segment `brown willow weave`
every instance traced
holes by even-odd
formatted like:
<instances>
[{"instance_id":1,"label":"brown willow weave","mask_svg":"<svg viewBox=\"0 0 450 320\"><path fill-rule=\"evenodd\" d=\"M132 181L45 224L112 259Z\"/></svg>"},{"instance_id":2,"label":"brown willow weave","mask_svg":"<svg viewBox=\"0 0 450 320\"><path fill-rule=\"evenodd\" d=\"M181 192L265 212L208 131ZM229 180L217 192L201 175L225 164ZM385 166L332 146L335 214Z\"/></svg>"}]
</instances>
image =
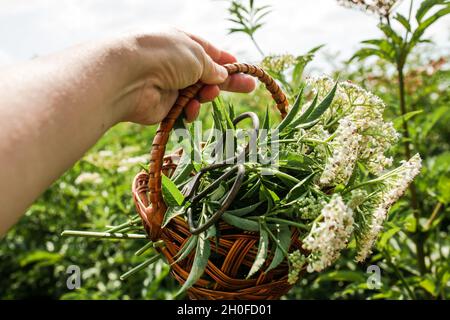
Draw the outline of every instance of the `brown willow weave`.
<instances>
[{"instance_id":1,"label":"brown willow weave","mask_svg":"<svg viewBox=\"0 0 450 320\"><path fill-rule=\"evenodd\" d=\"M288 266L286 262L281 263L278 267L267 273L260 271L249 279L245 278L255 259L259 238L259 234L255 232L248 232L231 226L222 221L219 224L220 237L217 247L214 240L211 240L211 255L204 273L194 286L188 290L188 296L192 299L242 299L246 300L265 299L278 299L287 292L292 287L287 283ZM179 150L171 155L164 156L169 136L176 120L190 100L194 98L203 86L201 82L180 91L179 96L166 118L162 121L154 138L150 155L149 172L140 172L134 179L132 189L137 211L142 219L145 228L151 240L164 240L165 246L159 249L170 263L174 263L174 257L185 244L191 234L186 221L182 218L178 217L172 220L165 228L160 228L167 208L163 200L161 192L161 173L170 177L183 150ZM247 64L235 63L224 65L229 74L245 73L256 77L263 82L275 101L282 117L286 117L288 104L286 97L274 80L260 67ZM194 258L194 251L188 257L172 266L172 274L180 284L184 283L188 277ZM292 234L291 248L302 249L296 229ZM274 253L269 250L267 261L271 261ZM265 264L260 270L265 270L269 264Z\"/></svg>"}]
</instances>

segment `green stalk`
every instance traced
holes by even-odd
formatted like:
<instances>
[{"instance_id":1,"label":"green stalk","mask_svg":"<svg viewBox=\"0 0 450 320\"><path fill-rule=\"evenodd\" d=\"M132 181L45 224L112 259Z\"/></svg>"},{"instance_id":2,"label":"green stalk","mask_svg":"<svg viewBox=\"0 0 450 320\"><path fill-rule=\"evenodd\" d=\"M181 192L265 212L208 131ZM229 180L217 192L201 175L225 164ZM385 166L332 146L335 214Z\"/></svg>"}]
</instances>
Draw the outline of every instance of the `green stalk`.
<instances>
[{"instance_id":1,"label":"green stalk","mask_svg":"<svg viewBox=\"0 0 450 320\"><path fill-rule=\"evenodd\" d=\"M116 233L100 232L84 231L70 230L66 230L61 233L61 236L68 236L85 237L98 238L119 239L148 239L147 235L143 234L134 234Z\"/></svg>"},{"instance_id":2,"label":"green stalk","mask_svg":"<svg viewBox=\"0 0 450 320\"><path fill-rule=\"evenodd\" d=\"M120 276L120 280L125 280L131 276L142 270L151 264L155 262L161 258L161 254L158 254L154 256L140 264L133 268L128 271L122 275Z\"/></svg>"},{"instance_id":3,"label":"green stalk","mask_svg":"<svg viewBox=\"0 0 450 320\"><path fill-rule=\"evenodd\" d=\"M140 256L141 255L148 250L149 250L149 249L154 247L154 243L150 241L138 250L135 253L136 256Z\"/></svg>"},{"instance_id":4,"label":"green stalk","mask_svg":"<svg viewBox=\"0 0 450 320\"><path fill-rule=\"evenodd\" d=\"M269 217L265 216L264 218L268 221L272 221L278 223L290 225L304 230L309 230L309 228L304 224L299 223L292 221L287 220L279 218ZM261 218L259 217L249 217L249 219L255 219L259 220Z\"/></svg>"}]
</instances>

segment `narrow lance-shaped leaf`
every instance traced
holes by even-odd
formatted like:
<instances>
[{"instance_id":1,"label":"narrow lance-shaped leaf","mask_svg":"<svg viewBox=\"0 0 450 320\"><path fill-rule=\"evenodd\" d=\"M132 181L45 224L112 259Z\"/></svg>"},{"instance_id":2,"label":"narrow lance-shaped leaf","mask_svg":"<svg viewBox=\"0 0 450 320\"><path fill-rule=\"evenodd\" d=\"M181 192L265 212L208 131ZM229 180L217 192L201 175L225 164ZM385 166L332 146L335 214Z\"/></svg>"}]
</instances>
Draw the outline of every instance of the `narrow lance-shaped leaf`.
<instances>
[{"instance_id":1,"label":"narrow lance-shaped leaf","mask_svg":"<svg viewBox=\"0 0 450 320\"><path fill-rule=\"evenodd\" d=\"M258 202L249 206L233 210L229 210L225 212L225 213L233 215L239 217L245 216L247 214L251 213L257 209L263 202L264 201L259 201L261 202Z\"/></svg>"},{"instance_id":2,"label":"narrow lance-shaped leaf","mask_svg":"<svg viewBox=\"0 0 450 320\"><path fill-rule=\"evenodd\" d=\"M395 19L401 23L404 26L406 30L411 31L411 26L407 18L404 16L398 13L397 14L395 17Z\"/></svg>"},{"instance_id":3,"label":"narrow lance-shaped leaf","mask_svg":"<svg viewBox=\"0 0 450 320\"><path fill-rule=\"evenodd\" d=\"M440 4L443 4L447 1L445 0L425 0L424 2L423 0L419 8L416 12L416 15L415 15L417 22L419 22L420 23L422 19L433 6Z\"/></svg>"},{"instance_id":4,"label":"narrow lance-shaped leaf","mask_svg":"<svg viewBox=\"0 0 450 320\"><path fill-rule=\"evenodd\" d=\"M278 236L276 240L276 247L273 259L272 259L271 263L265 272L267 272L275 268L284 260L286 252L287 253L288 252L291 241L291 231L288 225L280 225Z\"/></svg>"},{"instance_id":5,"label":"narrow lance-shaped leaf","mask_svg":"<svg viewBox=\"0 0 450 320\"><path fill-rule=\"evenodd\" d=\"M315 174L315 172L305 178L292 188L286 197L286 199L288 202L297 199L304 191L304 185L310 181L311 179Z\"/></svg>"},{"instance_id":6,"label":"narrow lance-shaped leaf","mask_svg":"<svg viewBox=\"0 0 450 320\"><path fill-rule=\"evenodd\" d=\"M248 231L257 231L259 230L259 226L258 222L243 218L230 214L225 212L222 216L222 219L229 224L237 228Z\"/></svg>"},{"instance_id":7,"label":"narrow lance-shaped leaf","mask_svg":"<svg viewBox=\"0 0 450 320\"><path fill-rule=\"evenodd\" d=\"M312 102L309 106L301 115L301 116L294 120L291 125L293 126L291 127L296 127L300 124L305 123L307 119L312 112L315 108L317 104L318 100L318 94L316 94Z\"/></svg>"},{"instance_id":8,"label":"narrow lance-shaped leaf","mask_svg":"<svg viewBox=\"0 0 450 320\"><path fill-rule=\"evenodd\" d=\"M206 235L207 234L203 233L199 235L197 243L196 250L192 267L188 277L186 281L182 287L176 295L177 296L194 285L203 274L205 269L207 265L210 254L210 243L208 239L207 240Z\"/></svg>"},{"instance_id":9,"label":"narrow lance-shaped leaf","mask_svg":"<svg viewBox=\"0 0 450 320\"><path fill-rule=\"evenodd\" d=\"M315 120L319 118L328 108L331 104L334 98L338 83L336 82L333 88L314 110L311 113L308 117L307 116L306 122L310 122Z\"/></svg>"},{"instance_id":10,"label":"narrow lance-shaped leaf","mask_svg":"<svg viewBox=\"0 0 450 320\"><path fill-rule=\"evenodd\" d=\"M162 228L163 228L174 218L185 213L186 209L186 206L171 206L166 210L162 224Z\"/></svg>"},{"instance_id":11,"label":"narrow lance-shaped leaf","mask_svg":"<svg viewBox=\"0 0 450 320\"><path fill-rule=\"evenodd\" d=\"M164 175L161 176L162 182L162 192L163 198L167 206L180 206L182 205L184 201L184 197L173 181L169 180L171 179Z\"/></svg>"},{"instance_id":12,"label":"narrow lance-shaped leaf","mask_svg":"<svg viewBox=\"0 0 450 320\"><path fill-rule=\"evenodd\" d=\"M194 248L196 247L198 239L198 235L191 235L180 250L174 257L177 258L172 264L175 264L184 259L188 256L193 249Z\"/></svg>"},{"instance_id":13,"label":"narrow lance-shaped leaf","mask_svg":"<svg viewBox=\"0 0 450 320\"><path fill-rule=\"evenodd\" d=\"M267 256L269 242L269 238L268 233L261 225L260 230L260 236L257 254L254 262L247 276L247 280L249 278L259 270L263 265Z\"/></svg>"},{"instance_id":14,"label":"narrow lance-shaped leaf","mask_svg":"<svg viewBox=\"0 0 450 320\"><path fill-rule=\"evenodd\" d=\"M284 128L286 128L291 122L295 117L300 109L302 100L303 98L303 89L305 88L301 88L300 92L297 97L294 103L294 104L289 112L279 125L278 125L276 129L280 132L282 132Z\"/></svg>"}]
</instances>

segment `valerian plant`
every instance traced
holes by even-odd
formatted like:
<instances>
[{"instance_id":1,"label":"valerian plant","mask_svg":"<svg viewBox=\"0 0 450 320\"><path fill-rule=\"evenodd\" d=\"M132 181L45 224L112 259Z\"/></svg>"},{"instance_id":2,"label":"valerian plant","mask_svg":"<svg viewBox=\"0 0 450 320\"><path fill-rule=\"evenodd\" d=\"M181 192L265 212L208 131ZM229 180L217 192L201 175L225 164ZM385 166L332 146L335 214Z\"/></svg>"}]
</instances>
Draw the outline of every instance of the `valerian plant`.
<instances>
[{"instance_id":1,"label":"valerian plant","mask_svg":"<svg viewBox=\"0 0 450 320\"><path fill-rule=\"evenodd\" d=\"M379 28L384 36L380 38L363 41L364 46L353 55L351 61L356 59L361 60L374 56L394 66L396 71L397 90L399 109L397 116L402 128L401 132L403 137L402 144L404 149L403 153L405 157L409 157L414 151L421 147L414 142L427 142L419 137L422 133L427 134L433 126L445 112L445 108L438 108L432 111L433 116L426 121L422 128L410 127L411 120L422 111L408 104L406 89L407 75L406 65L414 49L420 45L431 41L425 37L425 32L437 21L450 13L450 2L443 0L426 0L421 2L417 10L413 13L413 0L409 4L409 10L406 16L399 13L395 13L393 9L398 1L340 1L341 3L367 10L371 5L370 11L378 15L380 19ZM430 226L436 218L445 200L437 198L431 213L426 212L425 199L429 196L421 193L413 182L410 186L409 202L414 216L414 226L408 236L414 241L417 267L422 276L429 273L433 266L427 264L427 257L425 242L429 237ZM376 9L372 2L378 3L380 10ZM434 290L425 289L435 297ZM410 298L414 296L409 293Z\"/></svg>"}]
</instances>

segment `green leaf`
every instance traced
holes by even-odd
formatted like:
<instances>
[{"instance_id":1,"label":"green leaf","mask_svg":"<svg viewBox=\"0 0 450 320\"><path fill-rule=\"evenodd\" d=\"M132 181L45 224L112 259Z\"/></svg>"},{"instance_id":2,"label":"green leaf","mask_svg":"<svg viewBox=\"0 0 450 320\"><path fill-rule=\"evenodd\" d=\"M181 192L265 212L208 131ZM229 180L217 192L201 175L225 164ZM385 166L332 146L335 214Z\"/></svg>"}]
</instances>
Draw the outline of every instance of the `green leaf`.
<instances>
[{"instance_id":1,"label":"green leaf","mask_svg":"<svg viewBox=\"0 0 450 320\"><path fill-rule=\"evenodd\" d=\"M396 14L395 19L401 23L404 26L406 30L411 31L411 26L407 18L399 13Z\"/></svg>"},{"instance_id":2,"label":"green leaf","mask_svg":"<svg viewBox=\"0 0 450 320\"><path fill-rule=\"evenodd\" d=\"M309 106L298 118L293 121L292 126L295 127L300 124L304 123L309 116L315 108L317 104L318 100L318 94L316 94L316 95L312 102Z\"/></svg>"},{"instance_id":3,"label":"green leaf","mask_svg":"<svg viewBox=\"0 0 450 320\"><path fill-rule=\"evenodd\" d=\"M290 190L286 197L286 200L289 202L294 200L298 198L303 194L304 190L304 185L308 182L309 182L311 178L316 174L314 173L311 174L302 180Z\"/></svg>"},{"instance_id":4,"label":"green leaf","mask_svg":"<svg viewBox=\"0 0 450 320\"><path fill-rule=\"evenodd\" d=\"M186 206L174 206L170 207L166 210L162 224L162 228L163 228L174 218L185 213L186 209Z\"/></svg>"},{"instance_id":5,"label":"green leaf","mask_svg":"<svg viewBox=\"0 0 450 320\"><path fill-rule=\"evenodd\" d=\"M294 104L286 116L282 121L277 127L276 129L280 132L290 124L297 114L300 109L302 100L303 100L303 92L304 88L301 88L300 92L297 97L294 103Z\"/></svg>"},{"instance_id":6,"label":"green leaf","mask_svg":"<svg viewBox=\"0 0 450 320\"><path fill-rule=\"evenodd\" d=\"M168 207L175 206L180 206L182 205L184 201L184 197L177 187L174 182L170 180L167 176L163 175L162 174L161 180L162 178L162 194L165 202Z\"/></svg>"},{"instance_id":7,"label":"green leaf","mask_svg":"<svg viewBox=\"0 0 450 320\"><path fill-rule=\"evenodd\" d=\"M321 274L317 279L316 281L318 282L325 281L339 281L356 282L361 283L359 282L364 282L366 281L366 277L361 273L356 271L340 270L338 271L333 271L326 273Z\"/></svg>"},{"instance_id":8,"label":"green leaf","mask_svg":"<svg viewBox=\"0 0 450 320\"><path fill-rule=\"evenodd\" d=\"M62 258L61 254L57 253L50 252L42 250L38 250L27 253L23 258L22 257L19 261L20 267L25 267L31 264L36 264L36 265L41 267L53 265L57 264Z\"/></svg>"},{"instance_id":9,"label":"green leaf","mask_svg":"<svg viewBox=\"0 0 450 320\"><path fill-rule=\"evenodd\" d=\"M248 198L252 196L257 192L258 192L261 182L262 181L258 179L258 180L243 196L239 199L242 200Z\"/></svg>"},{"instance_id":10,"label":"green leaf","mask_svg":"<svg viewBox=\"0 0 450 320\"><path fill-rule=\"evenodd\" d=\"M259 230L259 226L258 222L236 216L225 212L222 216L222 219L228 224L240 229L248 231L257 231Z\"/></svg>"},{"instance_id":11,"label":"green leaf","mask_svg":"<svg viewBox=\"0 0 450 320\"><path fill-rule=\"evenodd\" d=\"M420 23L416 30L414 31L410 42L411 42L411 47L413 47L420 39L428 27L429 27L434 23L440 18L450 13L450 5L448 4L443 8L439 10L432 15L428 18Z\"/></svg>"},{"instance_id":12,"label":"green leaf","mask_svg":"<svg viewBox=\"0 0 450 320\"><path fill-rule=\"evenodd\" d=\"M288 252L290 246L291 240L291 232L290 228L286 225L280 225L280 231L277 238L275 253L270 265L269 266L265 271L266 273L275 268L283 261L285 257L285 253Z\"/></svg>"},{"instance_id":13,"label":"green leaf","mask_svg":"<svg viewBox=\"0 0 450 320\"><path fill-rule=\"evenodd\" d=\"M270 123L269 110L269 106L266 106L265 115L264 114L264 119L263 123L261 127L262 129L267 131L267 134L270 128Z\"/></svg>"},{"instance_id":14,"label":"green leaf","mask_svg":"<svg viewBox=\"0 0 450 320\"><path fill-rule=\"evenodd\" d=\"M314 163L312 159L306 155L304 155L292 152L285 150L284 150L280 152L280 163L281 165L285 165L289 167L295 167L299 169L301 168L305 170L309 170L309 169Z\"/></svg>"},{"instance_id":15,"label":"green leaf","mask_svg":"<svg viewBox=\"0 0 450 320\"><path fill-rule=\"evenodd\" d=\"M177 296L188 289L196 283L200 278L202 276L207 265L210 254L210 243L206 236L204 232L198 236L198 239L193 264L188 277L186 281L182 287L176 295Z\"/></svg>"},{"instance_id":16,"label":"green leaf","mask_svg":"<svg viewBox=\"0 0 450 320\"><path fill-rule=\"evenodd\" d=\"M267 256L269 242L269 238L268 233L262 226L260 229L260 236L257 254L254 262L246 278L248 279L258 271L260 270L260 269L263 265Z\"/></svg>"},{"instance_id":17,"label":"green leaf","mask_svg":"<svg viewBox=\"0 0 450 320\"><path fill-rule=\"evenodd\" d=\"M419 8L416 12L415 19L416 17L417 22L419 22L420 23L423 18L432 7L439 4L444 4L445 2L445 0L425 0L424 2L423 0Z\"/></svg>"},{"instance_id":18,"label":"green leaf","mask_svg":"<svg viewBox=\"0 0 450 320\"><path fill-rule=\"evenodd\" d=\"M229 210L225 212L228 214L230 214L236 216L241 217L253 212L263 203L265 202L261 201L259 202L258 202L249 206L233 210Z\"/></svg>"},{"instance_id":19,"label":"green leaf","mask_svg":"<svg viewBox=\"0 0 450 320\"><path fill-rule=\"evenodd\" d=\"M433 296L436 296L437 292L436 291L436 284L429 278L425 278L427 279L423 279L419 284L419 285Z\"/></svg>"},{"instance_id":20,"label":"green leaf","mask_svg":"<svg viewBox=\"0 0 450 320\"><path fill-rule=\"evenodd\" d=\"M420 133L420 138L422 142L426 142L425 141L429 133L436 123L448 112L449 112L449 108L445 106L444 106L434 110L432 113L427 115L422 125L422 129Z\"/></svg>"},{"instance_id":21,"label":"green leaf","mask_svg":"<svg viewBox=\"0 0 450 320\"><path fill-rule=\"evenodd\" d=\"M334 98L338 83L336 82L333 88L314 110L311 113L308 117L307 116L306 122L310 122L315 120L319 118L328 108L331 104Z\"/></svg>"},{"instance_id":22,"label":"green leaf","mask_svg":"<svg viewBox=\"0 0 450 320\"><path fill-rule=\"evenodd\" d=\"M187 240L183 246L179 251L174 257L178 257L177 258L172 264L175 264L184 259L188 256L194 247L196 247L198 239L198 235L191 235L188 240Z\"/></svg>"},{"instance_id":23,"label":"green leaf","mask_svg":"<svg viewBox=\"0 0 450 320\"><path fill-rule=\"evenodd\" d=\"M210 194L209 199L212 201L217 201L223 197L227 191L225 182L221 182L218 187Z\"/></svg>"},{"instance_id":24,"label":"green leaf","mask_svg":"<svg viewBox=\"0 0 450 320\"><path fill-rule=\"evenodd\" d=\"M402 38L395 32L389 24L382 23L378 25L379 29L384 33L387 38L392 40L395 43L400 46L403 42Z\"/></svg>"},{"instance_id":25,"label":"green leaf","mask_svg":"<svg viewBox=\"0 0 450 320\"><path fill-rule=\"evenodd\" d=\"M405 231L412 232L416 232L417 224L417 222L413 214L409 214L404 220L403 223L403 227Z\"/></svg>"},{"instance_id":26,"label":"green leaf","mask_svg":"<svg viewBox=\"0 0 450 320\"><path fill-rule=\"evenodd\" d=\"M384 248L390 239L402 229L398 227L394 227L382 233L382 235L378 243L378 244L380 248Z\"/></svg>"},{"instance_id":27,"label":"green leaf","mask_svg":"<svg viewBox=\"0 0 450 320\"><path fill-rule=\"evenodd\" d=\"M402 127L403 121L407 121L417 115L422 113L424 111L422 110L415 110L417 111L412 111L405 114L401 116L397 117L393 120L393 124L396 129L398 129Z\"/></svg>"},{"instance_id":28,"label":"green leaf","mask_svg":"<svg viewBox=\"0 0 450 320\"><path fill-rule=\"evenodd\" d=\"M395 55L392 54L383 50L376 48L361 48L350 58L348 62L350 62L354 60L355 59L359 60L363 60L371 56L377 56L382 59L391 62L395 62Z\"/></svg>"},{"instance_id":29,"label":"green leaf","mask_svg":"<svg viewBox=\"0 0 450 320\"><path fill-rule=\"evenodd\" d=\"M182 155L176 168L172 175L171 180L177 185L178 185L186 181L186 180L194 170L194 166L192 162L191 163L191 158L189 153L188 150L184 150Z\"/></svg>"},{"instance_id":30,"label":"green leaf","mask_svg":"<svg viewBox=\"0 0 450 320\"><path fill-rule=\"evenodd\" d=\"M450 203L450 177L445 175L442 175L439 179L437 185L438 197L439 201L445 204L446 204Z\"/></svg>"}]
</instances>

